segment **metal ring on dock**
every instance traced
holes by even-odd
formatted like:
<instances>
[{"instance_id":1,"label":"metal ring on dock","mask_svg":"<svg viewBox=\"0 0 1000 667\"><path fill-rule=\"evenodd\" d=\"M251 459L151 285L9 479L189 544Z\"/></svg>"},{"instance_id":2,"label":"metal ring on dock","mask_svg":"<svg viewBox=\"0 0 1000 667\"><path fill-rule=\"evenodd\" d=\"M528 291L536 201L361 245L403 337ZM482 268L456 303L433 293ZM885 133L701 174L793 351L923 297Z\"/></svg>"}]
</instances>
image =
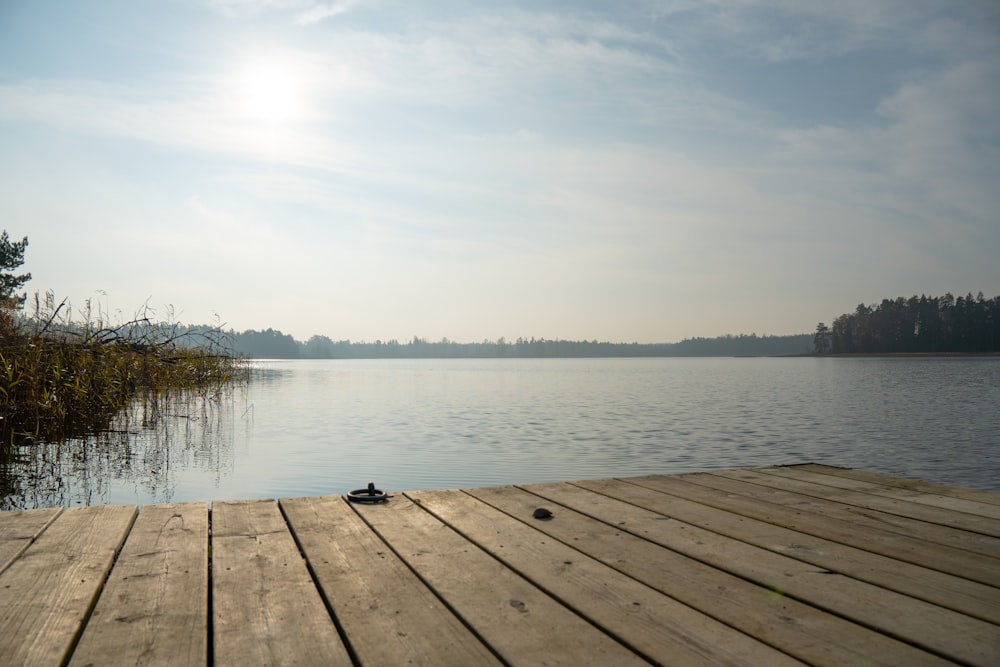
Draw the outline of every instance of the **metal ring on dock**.
<instances>
[{"instance_id":1,"label":"metal ring on dock","mask_svg":"<svg viewBox=\"0 0 1000 667\"><path fill-rule=\"evenodd\" d=\"M373 482L369 482L366 489L358 489L351 491L347 494L347 499L352 502L369 503L377 503L386 502L389 497L387 493L381 490L376 489Z\"/></svg>"}]
</instances>

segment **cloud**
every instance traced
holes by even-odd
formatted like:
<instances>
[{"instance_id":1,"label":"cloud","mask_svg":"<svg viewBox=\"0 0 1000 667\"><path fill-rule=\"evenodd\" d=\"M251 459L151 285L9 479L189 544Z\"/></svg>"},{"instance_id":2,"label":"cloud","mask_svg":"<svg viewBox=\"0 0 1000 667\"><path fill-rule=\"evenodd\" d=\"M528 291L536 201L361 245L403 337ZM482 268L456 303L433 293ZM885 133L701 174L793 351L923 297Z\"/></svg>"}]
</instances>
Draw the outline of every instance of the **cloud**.
<instances>
[{"instance_id":1,"label":"cloud","mask_svg":"<svg viewBox=\"0 0 1000 667\"><path fill-rule=\"evenodd\" d=\"M317 4L315 0L207 0L207 5L212 9L229 17L235 17L250 16L268 13L281 12L299 12L306 11Z\"/></svg>"},{"instance_id":2,"label":"cloud","mask_svg":"<svg viewBox=\"0 0 1000 667\"><path fill-rule=\"evenodd\" d=\"M961 42L966 49L970 38L982 45L992 41L995 47L995 36L1000 14L996 4L991 2L943 3L937 0L884 0L877 2L862 0L845 0L834 3L805 3L794 0L751 0L739 2L680 2L668 4L665 11L650 10L656 19L651 29L684 45L688 50L702 44L711 44L731 52L772 63L839 58L853 53L887 51L902 47L912 52L932 52L946 55L956 52L955 45ZM953 39L961 34L960 42Z\"/></svg>"},{"instance_id":3,"label":"cloud","mask_svg":"<svg viewBox=\"0 0 1000 667\"><path fill-rule=\"evenodd\" d=\"M363 4L362 0L342 0L338 2L318 3L306 11L302 12L297 18L295 22L301 25L310 25L318 23L327 19L347 13L359 5Z\"/></svg>"},{"instance_id":4,"label":"cloud","mask_svg":"<svg viewBox=\"0 0 1000 667\"><path fill-rule=\"evenodd\" d=\"M28 80L12 84L0 84L0 120L22 120L93 134L131 139L158 146L164 149L226 154L238 157L312 167L335 171L353 169L361 160L360 155L330 134L320 134L308 125L271 125L243 120L230 108L231 102L217 84L202 82L192 85L150 87L89 81Z\"/></svg>"},{"instance_id":5,"label":"cloud","mask_svg":"<svg viewBox=\"0 0 1000 667\"><path fill-rule=\"evenodd\" d=\"M290 17L290 23L305 26L311 26L331 18L345 14L363 4L367 4L365 0L342 0L330 2L320 2L316 0L208 0L208 7L230 18L241 18L275 14L282 14Z\"/></svg>"},{"instance_id":6,"label":"cloud","mask_svg":"<svg viewBox=\"0 0 1000 667\"><path fill-rule=\"evenodd\" d=\"M770 164L780 167L790 178L789 184L829 190L831 199L890 208L896 216L913 221L930 218L956 224L965 221L988 222L1000 207L1000 196L982 177L996 166L1000 152L1000 129L989 119L1000 117L1000 97L991 92L991 81L1000 80L1000 70L996 61L956 65L919 80L905 82L881 101L877 110L882 121L859 127L823 126L801 130L778 130Z\"/></svg>"},{"instance_id":7,"label":"cloud","mask_svg":"<svg viewBox=\"0 0 1000 667\"><path fill-rule=\"evenodd\" d=\"M519 95L536 95L541 99L588 91L604 83L618 85L638 77L661 76L669 70L671 64L625 41L636 36L624 30L611 31L604 22L586 23L579 20L562 22L550 17L515 12L513 16L486 15L448 20L423 19L399 31L381 33L353 30L339 31L337 43L328 53L330 59L343 58L382 84L376 91L397 97L398 101L432 104L437 106L480 107Z\"/></svg>"}]
</instances>

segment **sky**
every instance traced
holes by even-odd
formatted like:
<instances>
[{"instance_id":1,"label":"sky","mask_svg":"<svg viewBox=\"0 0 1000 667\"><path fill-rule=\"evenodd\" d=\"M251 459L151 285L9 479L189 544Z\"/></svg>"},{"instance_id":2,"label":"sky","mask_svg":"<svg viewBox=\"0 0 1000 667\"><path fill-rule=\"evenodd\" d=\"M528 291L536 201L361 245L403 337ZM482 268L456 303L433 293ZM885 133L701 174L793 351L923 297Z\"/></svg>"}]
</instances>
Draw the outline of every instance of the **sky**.
<instances>
[{"instance_id":1,"label":"sky","mask_svg":"<svg viewBox=\"0 0 1000 667\"><path fill-rule=\"evenodd\" d=\"M0 222L14 240L28 236L26 288L124 322L143 310L159 319L244 330L275 328L304 341L315 334L356 341L427 339L472 342L521 337L651 343L738 333L794 334L886 297L1000 292L1000 4L993 0L665 0L653 2L310 0L0 0Z\"/></svg>"}]
</instances>

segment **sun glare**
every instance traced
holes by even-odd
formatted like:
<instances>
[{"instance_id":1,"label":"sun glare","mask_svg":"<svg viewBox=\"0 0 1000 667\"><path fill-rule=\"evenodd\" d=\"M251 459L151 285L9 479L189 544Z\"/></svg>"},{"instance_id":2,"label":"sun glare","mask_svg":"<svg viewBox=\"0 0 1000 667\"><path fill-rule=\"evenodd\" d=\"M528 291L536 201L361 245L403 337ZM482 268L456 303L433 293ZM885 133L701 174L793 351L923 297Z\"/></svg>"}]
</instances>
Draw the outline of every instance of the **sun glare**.
<instances>
[{"instance_id":1,"label":"sun glare","mask_svg":"<svg viewBox=\"0 0 1000 667\"><path fill-rule=\"evenodd\" d=\"M275 60L256 62L247 66L240 75L238 82L238 98L237 102L240 115L256 120L271 123L282 123L296 120L302 113L301 87L296 78L296 73L290 65Z\"/></svg>"}]
</instances>

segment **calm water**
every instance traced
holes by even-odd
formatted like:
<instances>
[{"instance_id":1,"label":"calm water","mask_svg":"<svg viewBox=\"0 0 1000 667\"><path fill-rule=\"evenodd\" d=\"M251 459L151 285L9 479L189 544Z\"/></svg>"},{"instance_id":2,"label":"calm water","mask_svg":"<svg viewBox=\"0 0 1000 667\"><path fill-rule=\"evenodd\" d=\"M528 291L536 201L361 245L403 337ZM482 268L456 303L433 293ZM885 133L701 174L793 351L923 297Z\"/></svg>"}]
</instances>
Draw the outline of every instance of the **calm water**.
<instances>
[{"instance_id":1,"label":"calm water","mask_svg":"<svg viewBox=\"0 0 1000 667\"><path fill-rule=\"evenodd\" d=\"M691 358L687 359L260 361L254 382L230 401L189 403L150 430L132 426L126 431L42 448L12 470L19 492L8 496L6 506L150 502L309 495L346 492L372 481L387 490L461 487L814 462L861 468L1000 491L1000 358L944 359Z\"/></svg>"}]
</instances>

